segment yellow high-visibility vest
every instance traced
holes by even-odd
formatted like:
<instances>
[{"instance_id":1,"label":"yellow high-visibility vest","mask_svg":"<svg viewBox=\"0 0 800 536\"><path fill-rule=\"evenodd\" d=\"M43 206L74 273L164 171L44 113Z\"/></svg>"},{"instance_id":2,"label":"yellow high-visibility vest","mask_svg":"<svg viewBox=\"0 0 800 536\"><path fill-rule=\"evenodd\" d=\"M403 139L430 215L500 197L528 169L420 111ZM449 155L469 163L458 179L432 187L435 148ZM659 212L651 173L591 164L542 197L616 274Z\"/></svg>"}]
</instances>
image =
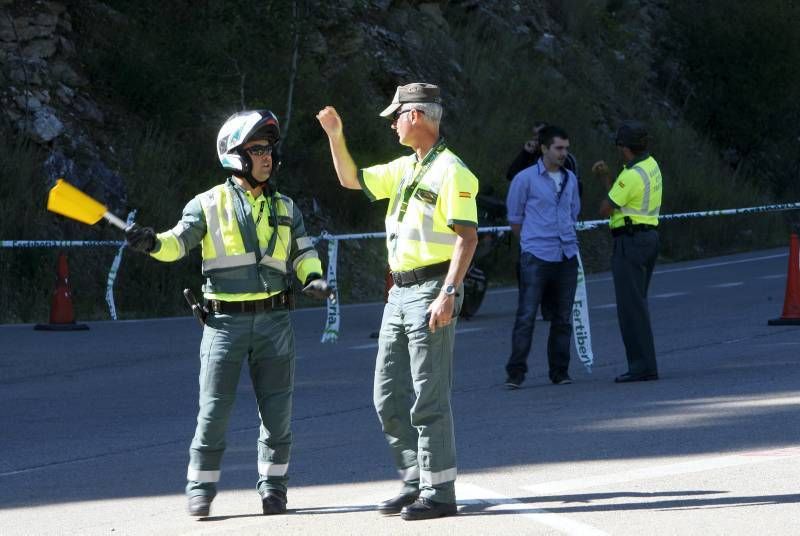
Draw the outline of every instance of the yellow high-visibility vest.
<instances>
[{"instance_id":1,"label":"yellow high-visibility vest","mask_svg":"<svg viewBox=\"0 0 800 536\"><path fill-rule=\"evenodd\" d=\"M662 177L660 169L656 161L651 155L629 167L624 168L617 178L608 194L609 199L619 207L614 209L611 215L609 224L612 229L624 226L625 222L625 217L629 217L634 224L658 225L658 218L660 211L662 199Z\"/></svg>"},{"instance_id":2,"label":"yellow high-visibility vest","mask_svg":"<svg viewBox=\"0 0 800 536\"><path fill-rule=\"evenodd\" d=\"M445 146L441 139L420 162L415 155L404 156L386 164L373 166L359 170L358 177L363 190L372 201L386 198L390 200L385 219L390 268L394 271L403 271L447 261L452 258L457 235L453 230L453 225L457 224L477 227L477 209L475 201L478 190L478 180L460 159Z\"/></svg>"}]
</instances>

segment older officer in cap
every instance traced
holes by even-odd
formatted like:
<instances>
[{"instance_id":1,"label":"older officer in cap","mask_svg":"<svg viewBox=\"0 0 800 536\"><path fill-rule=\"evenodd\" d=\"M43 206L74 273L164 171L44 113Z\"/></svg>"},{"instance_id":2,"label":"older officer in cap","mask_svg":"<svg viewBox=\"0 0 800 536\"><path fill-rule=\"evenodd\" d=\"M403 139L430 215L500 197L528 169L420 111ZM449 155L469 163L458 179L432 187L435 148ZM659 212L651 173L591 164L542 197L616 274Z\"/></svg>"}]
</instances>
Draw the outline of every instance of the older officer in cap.
<instances>
[{"instance_id":1,"label":"older officer in cap","mask_svg":"<svg viewBox=\"0 0 800 536\"><path fill-rule=\"evenodd\" d=\"M475 198L478 191L478 181L461 160L448 149L438 132L442 111L439 87L430 84L414 83L398 87L392 102L380 115L389 119L400 144L411 148L414 152L385 164L364 168L357 167L346 146L341 119L334 108L326 107L316 115L329 140L333 161L341 186L363 190L370 200L390 199L385 219L389 262L394 283L389 293L381 325L374 383L374 404L403 482L401 494L380 504L377 509L384 514L400 514L406 521L450 516L457 512L455 500L456 457L451 402L453 352L456 320L463 298L463 280L477 244L477 213Z\"/></svg>"},{"instance_id":2,"label":"older officer in cap","mask_svg":"<svg viewBox=\"0 0 800 536\"><path fill-rule=\"evenodd\" d=\"M615 289L618 319L628 362L628 371L614 379L617 383L658 380L658 372L647 298L648 289L658 252L659 240L657 228L662 196L662 176L657 162L648 152L648 134L643 124L637 121L626 121L619 127L615 141L625 166L612 185L607 164L602 161L596 162L591 170L603 180L608 190L608 197L601 203L600 214L610 218L609 224L614 240L612 271Z\"/></svg>"}]
</instances>

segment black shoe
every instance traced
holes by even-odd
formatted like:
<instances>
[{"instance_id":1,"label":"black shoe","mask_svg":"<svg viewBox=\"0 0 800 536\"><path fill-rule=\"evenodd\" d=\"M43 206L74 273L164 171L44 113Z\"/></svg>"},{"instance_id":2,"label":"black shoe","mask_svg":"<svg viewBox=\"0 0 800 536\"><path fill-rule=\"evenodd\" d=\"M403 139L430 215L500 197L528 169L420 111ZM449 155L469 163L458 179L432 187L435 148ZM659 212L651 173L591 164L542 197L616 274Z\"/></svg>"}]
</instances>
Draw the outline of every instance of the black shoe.
<instances>
[{"instance_id":1,"label":"black shoe","mask_svg":"<svg viewBox=\"0 0 800 536\"><path fill-rule=\"evenodd\" d=\"M573 383L571 378L567 375L565 375L552 380L552 383L556 385L566 385L571 384Z\"/></svg>"},{"instance_id":2,"label":"black shoe","mask_svg":"<svg viewBox=\"0 0 800 536\"><path fill-rule=\"evenodd\" d=\"M506 380L504 384L506 388L510 390L519 389L524 380L524 374L510 374Z\"/></svg>"},{"instance_id":3,"label":"black shoe","mask_svg":"<svg viewBox=\"0 0 800 536\"><path fill-rule=\"evenodd\" d=\"M401 512L402 519L410 521L431 519L455 515L457 512L457 505L454 503L440 503L424 497L420 497L412 504L403 508Z\"/></svg>"},{"instance_id":4,"label":"black shoe","mask_svg":"<svg viewBox=\"0 0 800 536\"><path fill-rule=\"evenodd\" d=\"M419 490L408 493L402 493L392 498L378 504L378 511L384 515L391 515L400 513L403 507L413 504L417 499L419 495Z\"/></svg>"},{"instance_id":5,"label":"black shoe","mask_svg":"<svg viewBox=\"0 0 800 536\"><path fill-rule=\"evenodd\" d=\"M282 492L274 490L269 490L266 496L262 497L262 507L263 515L269 515L282 514L286 512L286 507L287 501L286 494Z\"/></svg>"},{"instance_id":6,"label":"black shoe","mask_svg":"<svg viewBox=\"0 0 800 536\"><path fill-rule=\"evenodd\" d=\"M615 378L615 383L622 383L644 381L654 381L659 379L659 378L657 373L643 374L637 374L625 373Z\"/></svg>"},{"instance_id":7,"label":"black shoe","mask_svg":"<svg viewBox=\"0 0 800 536\"><path fill-rule=\"evenodd\" d=\"M188 498L188 509L189 515L197 517L205 517L209 516L210 510L210 505L212 501L212 498L204 495L196 495Z\"/></svg>"}]
</instances>

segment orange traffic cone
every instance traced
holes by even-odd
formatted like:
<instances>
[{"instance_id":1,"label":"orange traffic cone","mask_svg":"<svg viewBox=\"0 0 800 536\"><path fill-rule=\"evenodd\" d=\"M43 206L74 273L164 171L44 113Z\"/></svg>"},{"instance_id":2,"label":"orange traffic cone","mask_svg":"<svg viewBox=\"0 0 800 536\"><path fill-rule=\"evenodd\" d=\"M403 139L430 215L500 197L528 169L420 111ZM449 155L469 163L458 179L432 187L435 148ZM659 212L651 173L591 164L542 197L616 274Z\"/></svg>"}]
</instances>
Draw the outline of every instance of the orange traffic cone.
<instances>
[{"instance_id":1,"label":"orange traffic cone","mask_svg":"<svg viewBox=\"0 0 800 536\"><path fill-rule=\"evenodd\" d=\"M789 262L785 298L782 315L780 318L769 320L767 325L800 325L800 242L797 234L791 233L790 244Z\"/></svg>"},{"instance_id":2,"label":"orange traffic cone","mask_svg":"<svg viewBox=\"0 0 800 536\"><path fill-rule=\"evenodd\" d=\"M56 331L79 330L89 330L88 326L84 324L76 324L71 295L71 290L69 284L69 280L67 259L65 253L61 252L58 257L57 268L56 286L52 296L49 324L38 324L33 327L37 330L52 330Z\"/></svg>"}]
</instances>

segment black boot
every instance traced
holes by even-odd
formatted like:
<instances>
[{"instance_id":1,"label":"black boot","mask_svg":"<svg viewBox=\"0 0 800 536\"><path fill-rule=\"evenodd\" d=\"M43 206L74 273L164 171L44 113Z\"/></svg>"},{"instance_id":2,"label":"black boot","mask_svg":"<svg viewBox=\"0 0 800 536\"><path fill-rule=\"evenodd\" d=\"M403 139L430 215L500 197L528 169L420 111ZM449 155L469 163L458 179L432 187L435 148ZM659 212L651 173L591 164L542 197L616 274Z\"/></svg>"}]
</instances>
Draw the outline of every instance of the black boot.
<instances>
[{"instance_id":1,"label":"black boot","mask_svg":"<svg viewBox=\"0 0 800 536\"><path fill-rule=\"evenodd\" d=\"M213 499L211 497L203 495L197 495L188 497L188 511L191 516L200 517L207 517L210 512L210 505Z\"/></svg>"},{"instance_id":2,"label":"black boot","mask_svg":"<svg viewBox=\"0 0 800 536\"><path fill-rule=\"evenodd\" d=\"M457 505L454 503L440 503L424 497L420 497L417 501L410 505L403 508L401 512L402 519L407 520L423 520L455 515L457 512Z\"/></svg>"},{"instance_id":3,"label":"black boot","mask_svg":"<svg viewBox=\"0 0 800 536\"><path fill-rule=\"evenodd\" d=\"M266 495L262 497L262 509L264 515L269 515L282 514L286 512L287 497L285 493L275 490L269 490Z\"/></svg>"},{"instance_id":4,"label":"black boot","mask_svg":"<svg viewBox=\"0 0 800 536\"><path fill-rule=\"evenodd\" d=\"M392 498L378 504L378 510L381 514L386 515L398 514L406 506L413 504L417 499L420 491L416 490L412 492L402 493Z\"/></svg>"}]
</instances>

